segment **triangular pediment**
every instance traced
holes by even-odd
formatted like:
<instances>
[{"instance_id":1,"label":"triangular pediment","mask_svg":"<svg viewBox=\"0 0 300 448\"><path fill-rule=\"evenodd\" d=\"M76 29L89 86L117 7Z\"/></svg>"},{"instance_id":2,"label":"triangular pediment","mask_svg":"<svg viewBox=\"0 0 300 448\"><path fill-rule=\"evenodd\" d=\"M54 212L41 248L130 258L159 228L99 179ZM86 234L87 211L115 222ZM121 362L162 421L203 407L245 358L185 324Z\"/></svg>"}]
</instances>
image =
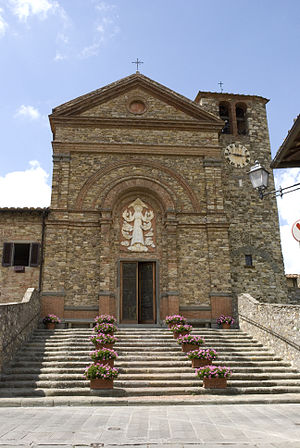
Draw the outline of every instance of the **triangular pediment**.
<instances>
[{"instance_id":1,"label":"triangular pediment","mask_svg":"<svg viewBox=\"0 0 300 448\"><path fill-rule=\"evenodd\" d=\"M63 104L55 108L50 116L50 120L57 118L74 119L80 119L84 120L91 119L98 120L121 119L132 120L171 121L186 122L205 125L211 127L221 128L224 124L219 118L205 111L197 104L193 101L138 73L132 75Z\"/></svg>"}]
</instances>

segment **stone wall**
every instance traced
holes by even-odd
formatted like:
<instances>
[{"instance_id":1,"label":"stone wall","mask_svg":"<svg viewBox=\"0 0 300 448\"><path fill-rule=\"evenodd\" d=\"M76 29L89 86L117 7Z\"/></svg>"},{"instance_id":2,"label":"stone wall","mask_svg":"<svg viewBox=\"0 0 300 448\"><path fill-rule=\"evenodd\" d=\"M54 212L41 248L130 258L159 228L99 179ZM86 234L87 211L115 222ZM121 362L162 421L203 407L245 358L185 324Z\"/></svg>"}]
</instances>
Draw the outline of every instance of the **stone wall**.
<instances>
[{"instance_id":1,"label":"stone wall","mask_svg":"<svg viewBox=\"0 0 300 448\"><path fill-rule=\"evenodd\" d=\"M271 155L265 106L267 102L264 98L253 96L199 92L197 100L205 110L218 116L220 102L227 102L231 111L231 132L227 134L221 134L219 139L222 152L222 178L226 216L230 224L229 229L230 253L233 292L237 295L243 293L248 293L262 302L288 302L287 288L284 276L284 269L280 241L278 214L276 200L271 194L260 201L257 191L253 189L248 174L249 169L258 160L270 172L269 189L274 189L274 181L272 171L270 167ZM231 143L244 146L250 154L250 162L243 167L231 165L224 155L225 148ZM236 104L243 104L246 109L247 132L244 136L237 133L235 111ZM253 266L246 266L245 255L252 255Z\"/></svg>"},{"instance_id":2,"label":"stone wall","mask_svg":"<svg viewBox=\"0 0 300 448\"><path fill-rule=\"evenodd\" d=\"M0 304L0 373L6 362L10 361L18 350L31 336L34 330L37 328L40 315L40 302L39 293L33 288L28 288L21 302L13 302L4 304Z\"/></svg>"},{"instance_id":3,"label":"stone wall","mask_svg":"<svg viewBox=\"0 0 300 448\"><path fill-rule=\"evenodd\" d=\"M41 243L42 235L42 218L43 210L39 209L0 209L0 262L2 261L3 245L6 242L21 243ZM0 269L0 282L1 286L0 297L0 303L5 303L21 301L27 289L31 287L38 288L39 284L39 266L35 267L25 266L25 272L16 272L13 266L3 266L1 262Z\"/></svg>"},{"instance_id":4,"label":"stone wall","mask_svg":"<svg viewBox=\"0 0 300 448\"><path fill-rule=\"evenodd\" d=\"M300 305L292 305L272 303L260 303L248 294L241 294L238 299L240 328L250 334L261 343L270 347L276 354L300 369Z\"/></svg>"}]
</instances>

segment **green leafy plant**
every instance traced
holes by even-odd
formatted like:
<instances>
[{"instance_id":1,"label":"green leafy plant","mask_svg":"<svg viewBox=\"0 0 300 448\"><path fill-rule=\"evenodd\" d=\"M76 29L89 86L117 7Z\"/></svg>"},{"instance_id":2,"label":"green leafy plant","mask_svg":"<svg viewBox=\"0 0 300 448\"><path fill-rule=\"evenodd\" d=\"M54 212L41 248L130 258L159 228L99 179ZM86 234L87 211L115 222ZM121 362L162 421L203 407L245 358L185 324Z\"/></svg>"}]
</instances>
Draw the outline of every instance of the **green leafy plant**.
<instances>
[{"instance_id":1,"label":"green leafy plant","mask_svg":"<svg viewBox=\"0 0 300 448\"><path fill-rule=\"evenodd\" d=\"M211 379L212 378L227 378L231 376L232 375L232 371L227 367L225 366L221 366L209 365L207 366L198 368L195 372L196 374L200 379L207 378Z\"/></svg>"},{"instance_id":2,"label":"green leafy plant","mask_svg":"<svg viewBox=\"0 0 300 448\"><path fill-rule=\"evenodd\" d=\"M90 353L91 359L95 362L107 360L114 360L118 357L118 353L115 350L106 348L101 348L103 349L97 349L91 352Z\"/></svg>"},{"instance_id":3,"label":"green leafy plant","mask_svg":"<svg viewBox=\"0 0 300 448\"><path fill-rule=\"evenodd\" d=\"M48 314L48 315L44 317L43 322L44 324L53 323L60 323L61 321L61 319L57 316L53 314Z\"/></svg>"},{"instance_id":4,"label":"green leafy plant","mask_svg":"<svg viewBox=\"0 0 300 448\"><path fill-rule=\"evenodd\" d=\"M116 318L114 316L106 314L103 314L98 316L94 319L95 324L96 323L105 323L114 324L114 326L117 322Z\"/></svg>"},{"instance_id":5,"label":"green leafy plant","mask_svg":"<svg viewBox=\"0 0 300 448\"><path fill-rule=\"evenodd\" d=\"M179 336L178 340L177 338L177 343L181 345L182 344L190 344L194 345L199 346L205 343L205 339L199 336L196 336L188 334L185 335Z\"/></svg>"},{"instance_id":6,"label":"green leafy plant","mask_svg":"<svg viewBox=\"0 0 300 448\"><path fill-rule=\"evenodd\" d=\"M113 367L113 368L107 365L104 365L100 363L95 363L91 364L85 368L84 376L88 379L97 379L95 378L104 379L112 379L116 378L119 374L119 370L117 368Z\"/></svg>"},{"instance_id":7,"label":"green leafy plant","mask_svg":"<svg viewBox=\"0 0 300 448\"><path fill-rule=\"evenodd\" d=\"M187 355L188 359L192 360L193 359L205 359L211 361L213 361L217 359L218 358L218 354L217 353L214 349L208 348L206 349L201 349L193 350L187 353Z\"/></svg>"},{"instance_id":8,"label":"green leafy plant","mask_svg":"<svg viewBox=\"0 0 300 448\"><path fill-rule=\"evenodd\" d=\"M186 320L183 316L176 314L178 315L174 315L166 316L166 317L164 322L168 325L182 325L186 324Z\"/></svg>"},{"instance_id":9,"label":"green leafy plant","mask_svg":"<svg viewBox=\"0 0 300 448\"><path fill-rule=\"evenodd\" d=\"M116 337L113 336L109 334L99 333L100 334L95 334L95 335L90 337L90 341L95 345L102 345L113 344L117 341Z\"/></svg>"},{"instance_id":10,"label":"green leafy plant","mask_svg":"<svg viewBox=\"0 0 300 448\"><path fill-rule=\"evenodd\" d=\"M97 323L94 327L94 332L97 333L112 334L117 331L117 327L113 324L109 323Z\"/></svg>"},{"instance_id":11,"label":"green leafy plant","mask_svg":"<svg viewBox=\"0 0 300 448\"><path fill-rule=\"evenodd\" d=\"M182 325L178 324L180 325L175 325L170 328L170 330L174 333L190 333L192 330L192 326L190 325Z\"/></svg>"}]
</instances>

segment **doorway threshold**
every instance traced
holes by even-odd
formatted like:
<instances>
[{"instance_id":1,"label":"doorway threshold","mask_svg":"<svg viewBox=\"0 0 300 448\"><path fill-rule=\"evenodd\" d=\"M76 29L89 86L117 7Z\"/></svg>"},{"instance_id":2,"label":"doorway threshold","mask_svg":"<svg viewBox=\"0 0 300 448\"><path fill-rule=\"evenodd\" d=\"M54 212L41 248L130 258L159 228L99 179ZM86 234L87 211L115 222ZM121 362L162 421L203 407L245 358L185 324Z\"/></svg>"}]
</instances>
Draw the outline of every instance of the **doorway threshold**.
<instances>
[{"instance_id":1,"label":"doorway threshold","mask_svg":"<svg viewBox=\"0 0 300 448\"><path fill-rule=\"evenodd\" d=\"M118 328L136 328L141 329L146 328L144 329L151 328L168 328L162 324L138 324L134 323L136 324L118 324Z\"/></svg>"}]
</instances>

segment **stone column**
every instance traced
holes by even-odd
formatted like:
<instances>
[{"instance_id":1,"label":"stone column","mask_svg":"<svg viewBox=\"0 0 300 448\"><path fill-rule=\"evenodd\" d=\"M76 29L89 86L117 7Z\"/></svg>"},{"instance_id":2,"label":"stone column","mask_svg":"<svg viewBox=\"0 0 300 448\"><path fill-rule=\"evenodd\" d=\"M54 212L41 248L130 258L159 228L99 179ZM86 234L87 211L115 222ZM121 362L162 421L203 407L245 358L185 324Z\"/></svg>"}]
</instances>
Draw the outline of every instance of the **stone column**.
<instances>
[{"instance_id":1,"label":"stone column","mask_svg":"<svg viewBox=\"0 0 300 448\"><path fill-rule=\"evenodd\" d=\"M175 314L179 314L179 306L178 277L178 268L177 245L177 224L176 215L175 211L171 210L167 210L166 214L165 223L165 231L167 250L167 290L162 299L161 307L160 308L162 321L165 317L165 315Z\"/></svg>"},{"instance_id":2,"label":"stone column","mask_svg":"<svg viewBox=\"0 0 300 448\"><path fill-rule=\"evenodd\" d=\"M100 281L99 304L99 314L112 314L116 316L117 312L116 305L115 296L111 290L111 258L112 260L111 253L112 250L111 243L112 212L111 209L102 209L100 219Z\"/></svg>"}]
</instances>

